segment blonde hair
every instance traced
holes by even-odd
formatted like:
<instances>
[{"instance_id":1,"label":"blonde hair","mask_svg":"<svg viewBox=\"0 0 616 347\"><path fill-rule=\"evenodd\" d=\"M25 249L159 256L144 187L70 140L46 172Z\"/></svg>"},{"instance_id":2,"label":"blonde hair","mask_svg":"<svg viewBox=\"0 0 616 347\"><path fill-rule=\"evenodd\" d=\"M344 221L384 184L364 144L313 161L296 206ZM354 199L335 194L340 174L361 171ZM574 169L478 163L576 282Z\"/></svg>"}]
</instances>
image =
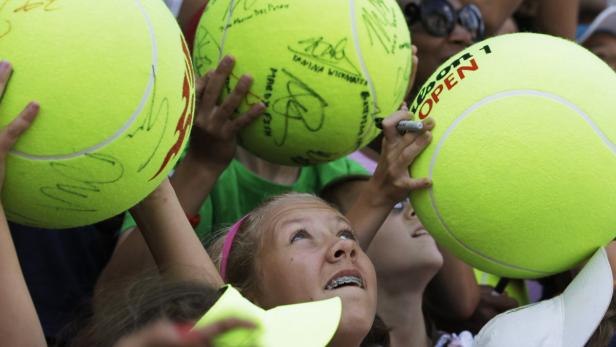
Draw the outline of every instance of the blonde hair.
<instances>
[{"instance_id":1,"label":"blonde hair","mask_svg":"<svg viewBox=\"0 0 616 347\"><path fill-rule=\"evenodd\" d=\"M259 270L257 261L263 248L263 235L272 216L282 207L287 207L297 203L309 201L318 203L333 209L331 205L312 194L291 192L270 198L247 215L246 219L242 223L234 239L228 256L226 272L227 282L232 285L249 298L259 291L257 274ZM222 250L226 235L230 228L227 228L212 244L208 249L216 265L220 267L222 255Z\"/></svg>"}]
</instances>

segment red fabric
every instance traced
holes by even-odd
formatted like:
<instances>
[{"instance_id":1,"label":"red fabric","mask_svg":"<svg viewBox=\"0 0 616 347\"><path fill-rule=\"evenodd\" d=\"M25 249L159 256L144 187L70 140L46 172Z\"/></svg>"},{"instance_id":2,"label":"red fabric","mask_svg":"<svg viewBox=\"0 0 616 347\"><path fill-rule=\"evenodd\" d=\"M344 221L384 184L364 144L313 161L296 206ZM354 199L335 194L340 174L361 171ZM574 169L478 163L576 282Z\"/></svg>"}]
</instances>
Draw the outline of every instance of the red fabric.
<instances>
[{"instance_id":1,"label":"red fabric","mask_svg":"<svg viewBox=\"0 0 616 347\"><path fill-rule=\"evenodd\" d=\"M187 218L193 229L196 229L200 223L201 221L201 217L199 214L193 215L186 213Z\"/></svg>"},{"instance_id":2,"label":"red fabric","mask_svg":"<svg viewBox=\"0 0 616 347\"><path fill-rule=\"evenodd\" d=\"M205 4L204 4L200 10L196 12L187 29L185 35L189 48L192 54L194 43L195 37L199 22L208 3L208 1L206 0Z\"/></svg>"}]
</instances>

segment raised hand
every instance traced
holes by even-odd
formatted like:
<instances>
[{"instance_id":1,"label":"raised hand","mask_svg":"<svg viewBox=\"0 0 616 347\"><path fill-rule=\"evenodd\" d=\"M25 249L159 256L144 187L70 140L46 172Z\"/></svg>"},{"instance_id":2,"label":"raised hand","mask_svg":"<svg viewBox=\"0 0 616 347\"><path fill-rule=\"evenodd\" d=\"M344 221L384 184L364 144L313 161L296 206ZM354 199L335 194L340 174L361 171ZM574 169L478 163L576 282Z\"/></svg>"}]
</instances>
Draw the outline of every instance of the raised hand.
<instances>
[{"instance_id":1,"label":"raised hand","mask_svg":"<svg viewBox=\"0 0 616 347\"><path fill-rule=\"evenodd\" d=\"M19 138L21 134L25 132L30 126L36 117L40 108L37 102L30 102L24 109L15 119L0 131L0 190L4 182L6 168L5 167L6 158L12 148ZM3 60L0 64L0 100L1 100L9 80L12 72L12 68L11 64ZM5 117L8 115L0 115L0 117Z\"/></svg>"},{"instance_id":2,"label":"raised hand","mask_svg":"<svg viewBox=\"0 0 616 347\"><path fill-rule=\"evenodd\" d=\"M227 80L231 77L235 61L233 57L225 56L215 70L209 72L197 81L197 112L188 154L204 165L215 169L224 170L233 158L236 149L238 132L252 122L264 112L266 107L263 103L254 104L248 111L238 116L234 116L238 108L248 95L253 81L252 77L245 75L241 76L235 88L223 101L219 102Z\"/></svg>"}]
</instances>

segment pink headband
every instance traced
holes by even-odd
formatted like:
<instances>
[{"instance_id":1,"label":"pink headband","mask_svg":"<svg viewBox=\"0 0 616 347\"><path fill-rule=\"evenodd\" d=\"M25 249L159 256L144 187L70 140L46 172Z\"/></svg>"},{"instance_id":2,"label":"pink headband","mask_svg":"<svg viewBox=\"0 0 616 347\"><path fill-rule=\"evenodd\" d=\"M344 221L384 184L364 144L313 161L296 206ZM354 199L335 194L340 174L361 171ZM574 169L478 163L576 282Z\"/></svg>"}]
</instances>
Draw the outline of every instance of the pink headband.
<instances>
[{"instance_id":1,"label":"pink headband","mask_svg":"<svg viewBox=\"0 0 616 347\"><path fill-rule=\"evenodd\" d=\"M226 235L223 246L219 271L222 278L224 282L227 282L227 278L226 273L229 254L235 237L237 234L243 223L248 217L248 214L239 220L234 224L232 226Z\"/></svg>"}]
</instances>

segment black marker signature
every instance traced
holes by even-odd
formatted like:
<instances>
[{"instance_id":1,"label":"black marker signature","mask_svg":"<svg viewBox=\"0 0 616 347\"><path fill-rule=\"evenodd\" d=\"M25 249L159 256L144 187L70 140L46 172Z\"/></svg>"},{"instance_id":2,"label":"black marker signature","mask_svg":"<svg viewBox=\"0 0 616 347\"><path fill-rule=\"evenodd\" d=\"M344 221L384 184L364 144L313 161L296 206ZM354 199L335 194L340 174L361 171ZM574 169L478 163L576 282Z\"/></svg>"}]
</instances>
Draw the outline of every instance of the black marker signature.
<instances>
[{"instance_id":1,"label":"black marker signature","mask_svg":"<svg viewBox=\"0 0 616 347\"><path fill-rule=\"evenodd\" d=\"M0 39L4 37L10 33L12 29L12 25L10 21L5 19L3 24L0 24Z\"/></svg>"},{"instance_id":2,"label":"black marker signature","mask_svg":"<svg viewBox=\"0 0 616 347\"><path fill-rule=\"evenodd\" d=\"M394 84L394 100L397 102L403 99L406 94L408 87L409 80L411 71L411 58L407 59L404 67L398 67L396 74L396 81Z\"/></svg>"},{"instance_id":3,"label":"black marker signature","mask_svg":"<svg viewBox=\"0 0 616 347\"><path fill-rule=\"evenodd\" d=\"M396 47L396 34L391 30L397 27L395 11L382 0L369 0L369 3L372 5L370 10L366 8L362 8L362 19L367 29L371 45L374 45L375 41L378 41L384 49L387 54L394 54Z\"/></svg>"},{"instance_id":4,"label":"black marker signature","mask_svg":"<svg viewBox=\"0 0 616 347\"><path fill-rule=\"evenodd\" d=\"M8 12L12 14L26 14L35 10L40 10L46 12L56 11L60 8L54 5L60 0L39 0L37 1L29 0L18 2L15 7L8 7L10 0L5 0L0 3L0 15L4 12ZM10 18L4 18L0 23L0 39L8 35L13 29L13 24ZM10 16L10 15L2 15L3 17Z\"/></svg>"},{"instance_id":5,"label":"black marker signature","mask_svg":"<svg viewBox=\"0 0 616 347\"><path fill-rule=\"evenodd\" d=\"M238 8L238 7L242 6L241 10L247 11L253 8L260 0L239 0L232 2L231 0L224 13L223 19L227 19L230 12L235 13L235 12Z\"/></svg>"},{"instance_id":6,"label":"black marker signature","mask_svg":"<svg viewBox=\"0 0 616 347\"><path fill-rule=\"evenodd\" d=\"M322 128L325 118L325 108L329 106L325 99L321 96L313 89L284 68L280 70L289 77L286 87L287 96L275 99L271 105L271 110L276 114L281 115L284 122L282 133L280 139L273 135L274 141L278 147L284 145L288 137L289 122L294 121L301 122L308 131L313 132L317 132ZM275 119L279 117L272 117Z\"/></svg>"},{"instance_id":7,"label":"black marker signature","mask_svg":"<svg viewBox=\"0 0 616 347\"><path fill-rule=\"evenodd\" d=\"M197 53L194 58L193 61L199 74L204 74L206 70L212 68L215 63L217 63L217 59L221 54L221 47L216 39L209 30L202 26L197 32L197 35L195 43L195 49ZM215 54L217 56L211 56Z\"/></svg>"},{"instance_id":8,"label":"black marker signature","mask_svg":"<svg viewBox=\"0 0 616 347\"><path fill-rule=\"evenodd\" d=\"M99 153L93 153L91 154L85 154L78 164L74 164L57 161L50 162L49 165L55 175L61 176L61 181L51 186L45 186L39 188L40 193L49 199L49 203L42 206L59 210L63 210L79 212L95 212L98 210L87 203L88 199L101 192L101 186L114 183L120 180L124 174L124 166L118 159L110 155Z\"/></svg>"},{"instance_id":9,"label":"black marker signature","mask_svg":"<svg viewBox=\"0 0 616 347\"><path fill-rule=\"evenodd\" d=\"M164 138L164 134L167 127L170 115L169 102L167 96L161 99L160 104L156 105L157 95L157 91L156 74L154 66L151 66L152 72L154 78L154 82L150 101L149 110L140 125L126 135L129 139L133 139L141 133L149 133L145 136L156 136L158 140L151 153L148 155L143 163L139 165L137 172L142 172L152 160L160 146ZM149 134L154 130L159 130L160 128L159 134ZM158 126L162 119L163 123L162 127Z\"/></svg>"},{"instance_id":10,"label":"black marker signature","mask_svg":"<svg viewBox=\"0 0 616 347\"><path fill-rule=\"evenodd\" d=\"M27 224L35 226L44 226L43 221L34 218L23 214L5 207L5 211L8 219L12 221L14 221L21 224Z\"/></svg>"},{"instance_id":11,"label":"black marker signature","mask_svg":"<svg viewBox=\"0 0 616 347\"><path fill-rule=\"evenodd\" d=\"M360 72L346 54L346 49L348 41L348 38L344 38L334 43L329 43L321 36L302 40L297 42L299 49L288 47L290 51L308 58L313 58L321 63L344 71L351 74L359 74Z\"/></svg>"},{"instance_id":12,"label":"black marker signature","mask_svg":"<svg viewBox=\"0 0 616 347\"><path fill-rule=\"evenodd\" d=\"M24 2L12 12L18 13L22 11L27 12L38 9L41 9L45 11L53 11L59 8L52 6L59 0L27 0ZM4 3L6 4L9 0Z\"/></svg>"},{"instance_id":13,"label":"black marker signature","mask_svg":"<svg viewBox=\"0 0 616 347\"><path fill-rule=\"evenodd\" d=\"M148 116L149 120L145 127L144 131L151 131L156 123L161 117L164 119L164 123L160 129L160 134L158 137L159 139L153 149L151 153L142 164L139 165L137 172L141 172L150 164L161 145L163 140L163 135L165 134L169 121L170 114L169 103L168 98L164 97L161 101L156 113L154 113L154 106L153 104ZM154 123L150 122L154 121Z\"/></svg>"}]
</instances>

